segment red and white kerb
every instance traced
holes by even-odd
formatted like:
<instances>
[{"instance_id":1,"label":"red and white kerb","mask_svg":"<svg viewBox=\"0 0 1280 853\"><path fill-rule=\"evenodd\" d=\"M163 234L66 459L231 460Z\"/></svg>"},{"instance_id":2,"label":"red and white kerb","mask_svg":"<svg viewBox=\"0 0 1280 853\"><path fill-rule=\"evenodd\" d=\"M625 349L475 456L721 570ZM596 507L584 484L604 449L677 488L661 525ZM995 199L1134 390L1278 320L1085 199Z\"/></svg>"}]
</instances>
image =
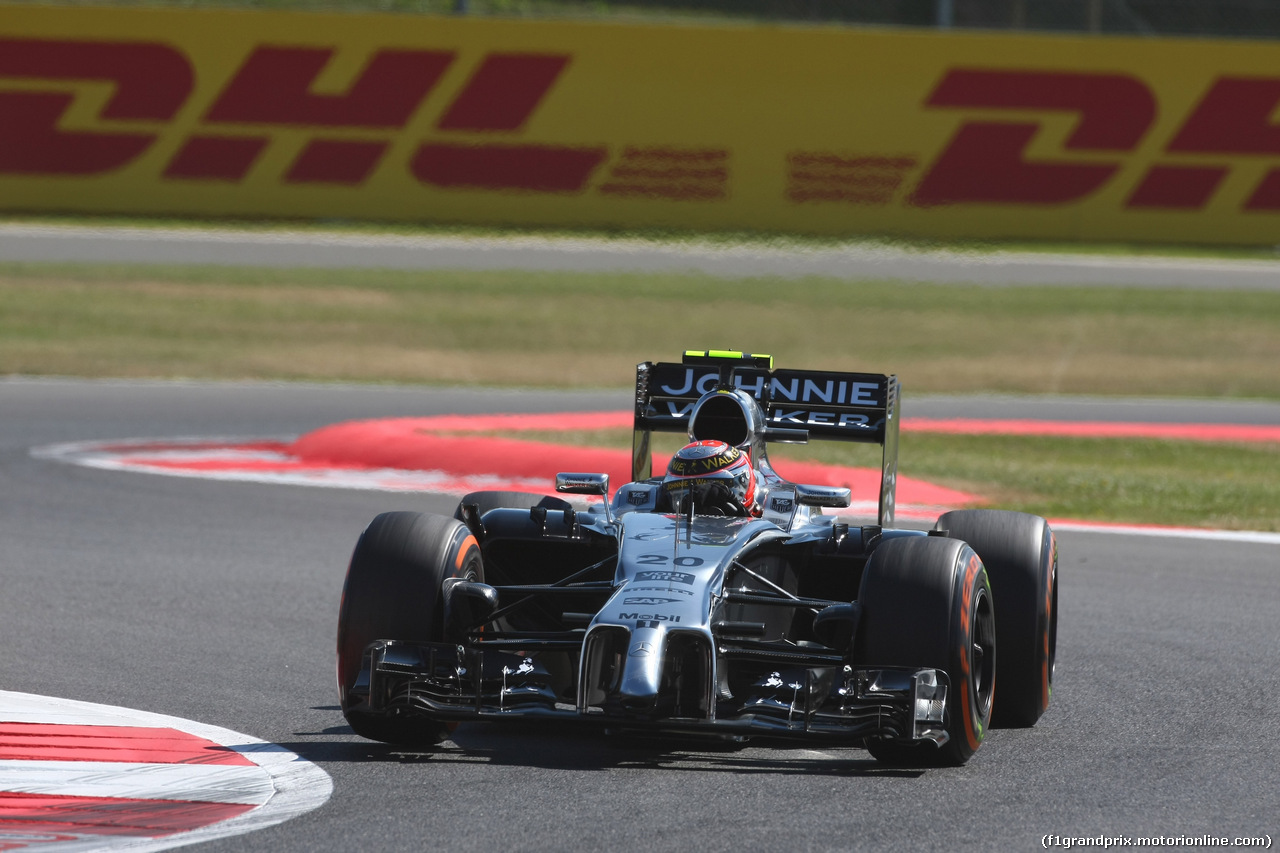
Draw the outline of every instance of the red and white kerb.
<instances>
[{"instance_id":1,"label":"red and white kerb","mask_svg":"<svg viewBox=\"0 0 1280 853\"><path fill-rule=\"evenodd\" d=\"M158 850L240 834L283 821L322 805L330 795L333 783L322 770L283 748L225 729L146 712L0 690L0 852L32 848L63 851L127 849L131 851Z\"/></svg>"}]
</instances>

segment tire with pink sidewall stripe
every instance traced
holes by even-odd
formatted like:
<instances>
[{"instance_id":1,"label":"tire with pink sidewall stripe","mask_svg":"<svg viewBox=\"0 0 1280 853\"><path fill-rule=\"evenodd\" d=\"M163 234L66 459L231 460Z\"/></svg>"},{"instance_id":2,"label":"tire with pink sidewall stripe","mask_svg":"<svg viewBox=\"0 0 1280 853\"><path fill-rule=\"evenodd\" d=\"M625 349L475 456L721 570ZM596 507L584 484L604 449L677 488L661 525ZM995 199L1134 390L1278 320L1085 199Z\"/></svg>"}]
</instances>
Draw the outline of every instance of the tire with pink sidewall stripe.
<instances>
[{"instance_id":1,"label":"tire with pink sidewall stripe","mask_svg":"<svg viewBox=\"0 0 1280 853\"><path fill-rule=\"evenodd\" d=\"M340 702L348 723L361 736L385 742L407 744L429 744L439 742L446 734L445 725L415 720L411 723L367 713L368 694L355 689L366 647L378 639L437 642L443 638L443 607L441 587L446 578L483 579L480 550L476 539L460 521L442 516L402 511L378 514L357 542L347 574L339 614L337 641L337 671Z\"/></svg>"},{"instance_id":2,"label":"tire with pink sidewall stripe","mask_svg":"<svg viewBox=\"0 0 1280 853\"><path fill-rule=\"evenodd\" d=\"M1000 727L1025 727L1033 725L1047 709L1051 697L1056 659L1058 563L1056 537L1046 521L1036 515L1000 510L956 510L941 515L935 528L947 531L950 537L967 542L980 555L990 578L997 609L997 639L1000 655L997 675L999 686L993 711L993 725Z\"/></svg>"},{"instance_id":3,"label":"tire with pink sidewall stripe","mask_svg":"<svg viewBox=\"0 0 1280 853\"><path fill-rule=\"evenodd\" d=\"M864 570L858 596L861 612L855 649L855 665L931 668L945 672L949 678L944 719L948 740L939 747L928 741L910 743L908 733L899 733L897 738L871 739L866 746L874 757L889 764L917 766L961 765L968 761L982 744L988 728L996 679L997 652L996 623L990 584L983 563L966 543L941 537L917 535L890 539L875 548Z\"/></svg>"}]
</instances>

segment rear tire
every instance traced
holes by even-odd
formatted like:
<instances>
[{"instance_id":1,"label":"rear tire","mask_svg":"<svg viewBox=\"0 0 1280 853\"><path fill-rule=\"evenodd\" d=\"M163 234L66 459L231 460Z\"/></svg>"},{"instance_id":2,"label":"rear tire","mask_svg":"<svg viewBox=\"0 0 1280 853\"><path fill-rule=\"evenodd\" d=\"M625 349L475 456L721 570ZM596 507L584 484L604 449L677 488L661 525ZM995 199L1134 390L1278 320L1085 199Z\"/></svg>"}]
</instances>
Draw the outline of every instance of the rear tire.
<instances>
[{"instance_id":1,"label":"rear tire","mask_svg":"<svg viewBox=\"0 0 1280 853\"><path fill-rule=\"evenodd\" d=\"M351 559L340 605L337 640L337 673L340 704L346 719L356 733L370 739L399 744L417 745L438 743L447 733L443 724L420 719L403 719L371 714L359 709L360 699L350 693L361 668L364 651L374 640L439 641L443 639L443 606L440 593L442 581L453 576L483 581L480 548L465 526L452 518L411 512L389 512L378 515L359 538Z\"/></svg>"},{"instance_id":2,"label":"rear tire","mask_svg":"<svg viewBox=\"0 0 1280 853\"><path fill-rule=\"evenodd\" d=\"M1057 611L1057 563L1056 540L1047 522L1038 516L999 510L958 510L942 514L936 525L951 537L969 543L985 564L999 609L997 640L1000 650L998 677L1000 688L996 696L992 722L997 727L1027 727L1033 725L1047 709L1051 696L1056 656Z\"/></svg>"},{"instance_id":3,"label":"rear tire","mask_svg":"<svg viewBox=\"0 0 1280 853\"><path fill-rule=\"evenodd\" d=\"M945 671L949 678L944 725L950 738L943 746L878 739L867 742L867 748L877 760L898 765L931 766L961 766L976 752L986 734L994 692L997 643L993 599L986 571L974 551L963 542L940 537L915 536L884 541L873 553L865 569L858 597L861 611L854 662L868 667L883 666L929 667Z\"/></svg>"}]
</instances>

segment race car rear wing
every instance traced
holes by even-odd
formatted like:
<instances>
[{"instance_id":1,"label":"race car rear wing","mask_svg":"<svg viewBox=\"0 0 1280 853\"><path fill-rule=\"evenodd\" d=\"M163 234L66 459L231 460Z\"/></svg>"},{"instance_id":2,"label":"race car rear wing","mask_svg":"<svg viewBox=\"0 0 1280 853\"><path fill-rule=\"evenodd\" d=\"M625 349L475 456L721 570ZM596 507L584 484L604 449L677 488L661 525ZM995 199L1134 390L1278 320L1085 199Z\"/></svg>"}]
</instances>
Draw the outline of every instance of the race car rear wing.
<instances>
[{"instance_id":1,"label":"race car rear wing","mask_svg":"<svg viewBox=\"0 0 1280 853\"><path fill-rule=\"evenodd\" d=\"M686 352L680 363L646 362L637 365L633 444L633 480L651 477L651 432L687 432L695 403L705 394L718 388L737 388L753 396L764 411L767 441L772 431L790 437L803 432L810 438L881 444L883 449L878 518L882 527L893 522L896 483L900 387L896 375L774 369L771 356L720 351Z\"/></svg>"}]
</instances>

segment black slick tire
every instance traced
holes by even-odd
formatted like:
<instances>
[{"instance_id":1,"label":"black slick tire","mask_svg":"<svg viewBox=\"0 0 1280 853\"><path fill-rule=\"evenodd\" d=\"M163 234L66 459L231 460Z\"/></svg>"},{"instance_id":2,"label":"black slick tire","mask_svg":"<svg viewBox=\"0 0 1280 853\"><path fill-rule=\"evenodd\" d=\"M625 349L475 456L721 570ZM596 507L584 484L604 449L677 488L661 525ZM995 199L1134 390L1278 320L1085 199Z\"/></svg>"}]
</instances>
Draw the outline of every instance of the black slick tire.
<instances>
[{"instance_id":1,"label":"black slick tire","mask_svg":"<svg viewBox=\"0 0 1280 853\"><path fill-rule=\"evenodd\" d=\"M365 649L374 640L439 641L443 638L441 586L445 578L458 577L483 580L480 548L468 529L456 519L413 512L389 512L376 516L357 541L347 573L339 614L337 638L337 672L339 697L344 716L357 734L370 739L399 744L418 745L437 743L446 735L445 725L422 719L405 719L367 713L360 708L361 698L350 691L359 676Z\"/></svg>"},{"instance_id":2,"label":"black slick tire","mask_svg":"<svg viewBox=\"0 0 1280 853\"><path fill-rule=\"evenodd\" d=\"M1029 727L1046 711L1051 697L1056 656L1057 612L1057 542L1047 522L1038 516L1001 510L958 510L942 514L935 526L953 538L967 542L979 555L987 569L998 611L997 640L1000 651L993 721L995 727Z\"/></svg>"},{"instance_id":3,"label":"black slick tire","mask_svg":"<svg viewBox=\"0 0 1280 853\"><path fill-rule=\"evenodd\" d=\"M994 688L997 651L994 605L987 573L974 551L963 542L940 537L915 536L884 541L873 553L865 569L859 592L861 615L854 655L855 664L873 668L877 666L929 667L946 672L949 678L944 725L950 739L939 748L931 742L913 743L889 739L874 739L866 744L873 757L885 763L910 766L957 766L966 763L982 744L989 722Z\"/></svg>"}]
</instances>

